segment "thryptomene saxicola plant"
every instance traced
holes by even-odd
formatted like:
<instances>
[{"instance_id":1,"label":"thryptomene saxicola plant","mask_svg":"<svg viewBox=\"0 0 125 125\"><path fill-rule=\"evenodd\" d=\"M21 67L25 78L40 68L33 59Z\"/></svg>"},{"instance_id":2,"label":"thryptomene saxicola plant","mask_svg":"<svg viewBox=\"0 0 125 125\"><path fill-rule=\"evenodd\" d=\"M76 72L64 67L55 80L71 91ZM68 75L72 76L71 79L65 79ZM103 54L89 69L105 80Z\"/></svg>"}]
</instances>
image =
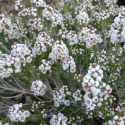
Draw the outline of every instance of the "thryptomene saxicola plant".
<instances>
[{"instance_id":1,"label":"thryptomene saxicola plant","mask_svg":"<svg viewBox=\"0 0 125 125\"><path fill-rule=\"evenodd\" d=\"M13 17L4 12L0 14L0 93L1 99L0 104L2 104L0 115L0 125L29 125L27 124L36 125L94 125L100 123L100 125L124 125L125 121L125 44L124 46L125 38L125 6L118 7L116 3L118 0L58 0L53 4L48 5L42 0L26 0L28 6L24 5L23 0L16 0L15 5L15 10L18 14ZM31 100L30 104L22 99L20 101L13 103L9 103L3 100L18 98L23 95L24 96L30 96Z\"/></svg>"}]
</instances>

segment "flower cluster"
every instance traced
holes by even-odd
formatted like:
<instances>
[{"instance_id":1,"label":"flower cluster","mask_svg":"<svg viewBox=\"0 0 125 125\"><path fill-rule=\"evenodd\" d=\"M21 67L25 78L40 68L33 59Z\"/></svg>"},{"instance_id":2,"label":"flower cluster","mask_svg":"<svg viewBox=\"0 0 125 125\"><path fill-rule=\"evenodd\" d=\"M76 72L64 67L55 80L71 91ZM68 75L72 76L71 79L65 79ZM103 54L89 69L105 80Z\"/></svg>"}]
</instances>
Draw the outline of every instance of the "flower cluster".
<instances>
[{"instance_id":1,"label":"flower cluster","mask_svg":"<svg viewBox=\"0 0 125 125\"><path fill-rule=\"evenodd\" d=\"M77 33L76 35L75 31L70 31L66 36L67 40L68 38L69 45L74 45L78 43Z\"/></svg>"},{"instance_id":2,"label":"flower cluster","mask_svg":"<svg viewBox=\"0 0 125 125\"><path fill-rule=\"evenodd\" d=\"M43 26L40 18L30 18L28 22L28 24L30 27L29 31L31 31L31 32L35 30L41 31L43 28Z\"/></svg>"},{"instance_id":3,"label":"flower cluster","mask_svg":"<svg viewBox=\"0 0 125 125\"><path fill-rule=\"evenodd\" d=\"M7 66L7 62L4 60L0 60L0 77L2 78L7 77L11 75L12 72L13 74L13 69L9 67L5 67Z\"/></svg>"},{"instance_id":4,"label":"flower cluster","mask_svg":"<svg viewBox=\"0 0 125 125\"><path fill-rule=\"evenodd\" d=\"M15 24L11 24L9 27L8 33L9 39L15 39L13 38L18 39L22 37L22 35L19 31L19 26L18 28L17 24L13 23Z\"/></svg>"},{"instance_id":5,"label":"flower cluster","mask_svg":"<svg viewBox=\"0 0 125 125\"><path fill-rule=\"evenodd\" d=\"M78 15L78 12L82 10L83 12L88 11L86 12L91 12L93 17L94 18L96 18L94 19L98 21L96 22L101 22L99 21L104 20L108 18L109 18L110 15L116 15L118 11L118 6L116 4L117 1L115 0L114 1L106 0L102 1L104 2L103 4L107 7L103 8L100 8L101 5L102 7L101 3L102 5L101 1L97 0L94 0L95 4L94 6L92 2L93 1L87 0L86 0L81 3L79 2L80 5L76 7L76 11ZM109 9L106 9L107 8Z\"/></svg>"},{"instance_id":6,"label":"flower cluster","mask_svg":"<svg viewBox=\"0 0 125 125\"><path fill-rule=\"evenodd\" d=\"M20 44L15 42L11 47L12 47L12 49L10 55L4 54L1 55L0 65L1 69L0 74L1 77L7 77L11 75L11 73L16 72L14 73L21 72L21 64L25 65L27 63L31 63L32 59L32 55L31 52L25 44Z\"/></svg>"},{"instance_id":7,"label":"flower cluster","mask_svg":"<svg viewBox=\"0 0 125 125\"><path fill-rule=\"evenodd\" d=\"M21 103L19 104L15 104L10 107L8 113L8 117L9 117L11 121L16 122L20 121L21 122L25 122L26 117L29 117L30 113L28 110L23 110L22 108L22 104Z\"/></svg>"},{"instance_id":8,"label":"flower cluster","mask_svg":"<svg viewBox=\"0 0 125 125\"><path fill-rule=\"evenodd\" d=\"M111 37L111 42L115 42L113 43L120 42L124 42L125 40L124 36L125 34L125 29L124 31L125 27L125 21L124 23L125 17L125 7L121 7L120 12L119 12L117 17L115 17L114 22L111 26L109 33L110 33Z\"/></svg>"},{"instance_id":9,"label":"flower cluster","mask_svg":"<svg viewBox=\"0 0 125 125\"><path fill-rule=\"evenodd\" d=\"M52 46L52 51L49 55L49 58L51 58L51 61L52 63L57 62L57 59L62 60L62 66L63 70L68 70L70 67L70 72L74 73L76 71L76 67L74 59L71 55L70 57L69 54L67 47L63 42L62 40L58 41L55 42L53 48Z\"/></svg>"},{"instance_id":10,"label":"flower cluster","mask_svg":"<svg viewBox=\"0 0 125 125\"><path fill-rule=\"evenodd\" d=\"M57 10L48 5L43 9L42 13L43 17L47 19L47 20L51 20L52 24L51 26L54 27L58 25L64 26L62 25L64 25L63 22L63 18L61 13ZM53 16L52 17L52 15L53 15Z\"/></svg>"},{"instance_id":11,"label":"flower cluster","mask_svg":"<svg viewBox=\"0 0 125 125\"><path fill-rule=\"evenodd\" d=\"M82 55L84 51L84 49L80 48L79 49L75 48L72 50L72 54L75 55L79 54ZM82 46L83 46L83 45L82 44Z\"/></svg>"},{"instance_id":12,"label":"flower cluster","mask_svg":"<svg viewBox=\"0 0 125 125\"><path fill-rule=\"evenodd\" d=\"M72 93L68 91L68 87L67 86L63 86L63 87L58 90L58 89L53 90L53 98L55 107L59 107L60 105L61 103L61 105L64 104L65 106L69 106L70 105L70 101L71 100L67 99L71 94Z\"/></svg>"},{"instance_id":13,"label":"flower cluster","mask_svg":"<svg viewBox=\"0 0 125 125\"><path fill-rule=\"evenodd\" d=\"M19 44L15 42L14 45L10 46L12 47L11 54L13 58L14 56L15 60L15 62L16 60L18 64L20 62L21 63L25 63L23 64L27 63L31 63L32 59L31 49L30 51L27 46L24 44Z\"/></svg>"},{"instance_id":14,"label":"flower cluster","mask_svg":"<svg viewBox=\"0 0 125 125\"><path fill-rule=\"evenodd\" d=\"M34 47L32 51L35 58L36 56L37 55L41 55L42 53L47 51L47 49L44 43L40 41L36 41L34 45Z\"/></svg>"},{"instance_id":15,"label":"flower cluster","mask_svg":"<svg viewBox=\"0 0 125 125\"><path fill-rule=\"evenodd\" d=\"M63 39L66 38L66 33L67 35L68 31L65 27L62 27L59 31L58 35L62 35L61 36Z\"/></svg>"},{"instance_id":16,"label":"flower cluster","mask_svg":"<svg viewBox=\"0 0 125 125\"><path fill-rule=\"evenodd\" d=\"M66 116L65 116L61 113L56 114L58 115L53 115L51 121L50 119L50 124L53 125L58 125L56 124L61 125L67 125L67 120L68 120Z\"/></svg>"},{"instance_id":17,"label":"flower cluster","mask_svg":"<svg viewBox=\"0 0 125 125\"><path fill-rule=\"evenodd\" d=\"M76 67L74 59L72 56L67 56L65 60L63 60L62 65L63 70L65 70L69 71L70 68L70 72L73 73L76 71Z\"/></svg>"},{"instance_id":18,"label":"flower cluster","mask_svg":"<svg viewBox=\"0 0 125 125\"><path fill-rule=\"evenodd\" d=\"M20 31L20 27L17 27L19 26L15 23L11 23L12 20L11 19L8 15L8 17L3 14L0 14L0 19L1 17L0 22L0 33L2 33L2 32L7 35L9 36L7 37L5 37L5 41L8 42L8 39L15 39L13 38L20 40L21 37L25 37L24 36Z\"/></svg>"},{"instance_id":19,"label":"flower cluster","mask_svg":"<svg viewBox=\"0 0 125 125\"><path fill-rule=\"evenodd\" d=\"M98 59L98 63L102 65L102 69L104 70L108 70L109 71L110 70L108 65L109 63L109 55L107 55L106 51L102 50L100 54L99 55Z\"/></svg>"},{"instance_id":20,"label":"flower cluster","mask_svg":"<svg viewBox=\"0 0 125 125\"><path fill-rule=\"evenodd\" d=\"M21 16L24 17L31 16L31 15L35 17L37 14L36 13L37 9L32 7L27 7L29 8L23 8L20 12L19 10L18 16L21 17Z\"/></svg>"},{"instance_id":21,"label":"flower cluster","mask_svg":"<svg viewBox=\"0 0 125 125\"><path fill-rule=\"evenodd\" d=\"M107 83L102 82L103 75L103 71L102 71L100 66L94 63L95 64L91 64L89 67L88 73L83 79L83 84L82 82L83 90L86 92L84 96L85 104L90 110L95 110L93 109L97 106L99 107L103 104L101 103L104 99L105 101L109 96L112 91L111 87L108 85L105 84Z\"/></svg>"},{"instance_id":22,"label":"flower cluster","mask_svg":"<svg viewBox=\"0 0 125 125\"><path fill-rule=\"evenodd\" d=\"M113 85L115 85L116 80L117 80L120 73L121 69L120 65L116 65L116 69L114 69L114 72L110 74L110 78L109 83Z\"/></svg>"},{"instance_id":23,"label":"flower cluster","mask_svg":"<svg viewBox=\"0 0 125 125\"><path fill-rule=\"evenodd\" d=\"M53 45L53 41L55 41L49 36L50 35L45 32L41 32L38 34L37 41L39 41L45 44L45 45L52 46Z\"/></svg>"},{"instance_id":24,"label":"flower cluster","mask_svg":"<svg viewBox=\"0 0 125 125\"><path fill-rule=\"evenodd\" d=\"M50 61L48 61L44 59L41 61L43 63L39 66L39 70L44 74L46 74L47 71L51 71Z\"/></svg>"},{"instance_id":25,"label":"flower cluster","mask_svg":"<svg viewBox=\"0 0 125 125\"><path fill-rule=\"evenodd\" d=\"M70 1L71 0L60 0L60 2L59 3L62 8L64 5L69 5Z\"/></svg>"},{"instance_id":26,"label":"flower cluster","mask_svg":"<svg viewBox=\"0 0 125 125\"><path fill-rule=\"evenodd\" d=\"M74 94L73 92L73 97L75 101L81 101L82 99L82 95L80 91L81 90L77 90Z\"/></svg>"},{"instance_id":27,"label":"flower cluster","mask_svg":"<svg viewBox=\"0 0 125 125\"><path fill-rule=\"evenodd\" d=\"M34 112L35 112L36 109L38 109L38 110L42 107L41 113L43 118L45 118L47 115L46 109L44 108L43 108L45 104L41 102L35 102L35 100L32 104L32 106L31 111Z\"/></svg>"},{"instance_id":28,"label":"flower cluster","mask_svg":"<svg viewBox=\"0 0 125 125\"><path fill-rule=\"evenodd\" d=\"M83 81L82 80L82 78L81 74L75 74L74 79L75 79L79 82Z\"/></svg>"},{"instance_id":29,"label":"flower cluster","mask_svg":"<svg viewBox=\"0 0 125 125\"><path fill-rule=\"evenodd\" d=\"M0 14L0 32L1 34L3 30L6 35L7 33L8 35L9 31L6 27L9 27L11 24L11 18L10 17L6 17L4 14Z\"/></svg>"},{"instance_id":30,"label":"flower cluster","mask_svg":"<svg viewBox=\"0 0 125 125\"><path fill-rule=\"evenodd\" d=\"M43 106L45 104L41 102L36 102L35 100L32 104L32 106L31 111L34 112L36 108L37 110L38 108Z\"/></svg>"},{"instance_id":31,"label":"flower cluster","mask_svg":"<svg viewBox=\"0 0 125 125\"><path fill-rule=\"evenodd\" d=\"M31 0L31 3L34 3L36 7L46 7L46 3L42 0Z\"/></svg>"},{"instance_id":32,"label":"flower cluster","mask_svg":"<svg viewBox=\"0 0 125 125\"><path fill-rule=\"evenodd\" d=\"M118 65L119 60L119 56L123 55L122 54L122 49L120 48L112 47L112 53L110 53L110 58L109 58L114 65ZM114 55L115 50L116 52Z\"/></svg>"},{"instance_id":33,"label":"flower cluster","mask_svg":"<svg viewBox=\"0 0 125 125\"><path fill-rule=\"evenodd\" d=\"M49 57L52 61L56 62L58 60L56 59L65 60L65 58L69 55L67 46L66 46L62 40L58 41L56 41L52 47L52 51L49 55Z\"/></svg>"},{"instance_id":34,"label":"flower cluster","mask_svg":"<svg viewBox=\"0 0 125 125\"><path fill-rule=\"evenodd\" d=\"M125 102L124 102L122 103L115 108L116 113L117 112L116 114L113 110L111 114L113 116L112 120L108 120L107 122L103 123L103 125L107 125L107 124L112 125L116 124L114 125L124 125L125 123L125 112L124 114L125 108L124 109Z\"/></svg>"},{"instance_id":35,"label":"flower cluster","mask_svg":"<svg viewBox=\"0 0 125 125\"><path fill-rule=\"evenodd\" d=\"M69 21L70 25L73 25L74 23L74 19L72 17L71 13L65 13L64 16L66 21Z\"/></svg>"},{"instance_id":36,"label":"flower cluster","mask_svg":"<svg viewBox=\"0 0 125 125\"><path fill-rule=\"evenodd\" d=\"M76 125L75 118L73 117L69 117L68 120L67 124Z\"/></svg>"},{"instance_id":37,"label":"flower cluster","mask_svg":"<svg viewBox=\"0 0 125 125\"><path fill-rule=\"evenodd\" d=\"M86 45L87 48L91 48L92 46L98 44L96 43L101 43L103 41L100 35L98 34L96 34L96 32L97 30L93 27L89 29L88 27L83 27L83 28L79 34L78 38L82 44L83 41L84 43L85 41Z\"/></svg>"},{"instance_id":38,"label":"flower cluster","mask_svg":"<svg viewBox=\"0 0 125 125\"><path fill-rule=\"evenodd\" d=\"M82 12L87 12L92 11L90 12L93 13L95 12L94 6L93 6L91 1L89 0L84 0L86 1L82 1L82 4L79 0L78 3L79 3L77 7L76 5L75 12L77 14L79 14L80 10ZM87 16L85 16L85 17L89 17ZM87 14L87 15L89 14L87 13ZM88 19L88 21L89 21L89 20ZM85 14L85 15L86 15L86 14Z\"/></svg>"},{"instance_id":39,"label":"flower cluster","mask_svg":"<svg viewBox=\"0 0 125 125\"><path fill-rule=\"evenodd\" d=\"M46 87L41 80L37 80L32 82L31 90L34 91L34 95L39 95L43 96L45 93Z\"/></svg>"},{"instance_id":40,"label":"flower cluster","mask_svg":"<svg viewBox=\"0 0 125 125\"><path fill-rule=\"evenodd\" d=\"M79 9L79 14L76 16L77 20L78 21L80 25L86 24L86 26L89 22L89 18L88 15L84 10L84 9L80 10Z\"/></svg>"},{"instance_id":41,"label":"flower cluster","mask_svg":"<svg viewBox=\"0 0 125 125\"><path fill-rule=\"evenodd\" d=\"M20 3L24 0L16 0L15 3L15 10L18 11L20 9L18 8L23 8L24 6Z\"/></svg>"},{"instance_id":42,"label":"flower cluster","mask_svg":"<svg viewBox=\"0 0 125 125\"><path fill-rule=\"evenodd\" d=\"M112 124L119 125L124 125L124 123L125 123L121 117L120 118L116 115L115 117L114 115L112 122L110 119L108 122L109 125L114 125ZM105 124L104 123L104 125L105 125Z\"/></svg>"},{"instance_id":43,"label":"flower cluster","mask_svg":"<svg viewBox=\"0 0 125 125\"><path fill-rule=\"evenodd\" d=\"M102 11L98 13L97 11L95 14L95 16L98 20L99 21L108 19L110 16L111 15L116 15L118 12L118 6L114 4L116 4L116 1L110 1L109 3L109 0L107 2L107 0L104 2L108 5L105 5L110 9L106 10L100 10Z\"/></svg>"}]
</instances>

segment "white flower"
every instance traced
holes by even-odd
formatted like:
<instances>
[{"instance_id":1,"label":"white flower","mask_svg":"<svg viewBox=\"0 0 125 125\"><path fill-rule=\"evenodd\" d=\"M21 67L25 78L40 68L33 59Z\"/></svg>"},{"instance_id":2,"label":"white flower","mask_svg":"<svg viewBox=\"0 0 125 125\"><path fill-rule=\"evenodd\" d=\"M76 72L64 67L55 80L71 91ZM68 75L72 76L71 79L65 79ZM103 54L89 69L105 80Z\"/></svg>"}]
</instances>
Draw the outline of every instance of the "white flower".
<instances>
[{"instance_id":1,"label":"white flower","mask_svg":"<svg viewBox=\"0 0 125 125\"><path fill-rule=\"evenodd\" d=\"M99 102L100 103L97 103L98 108L99 107L103 104Z\"/></svg>"},{"instance_id":2,"label":"white flower","mask_svg":"<svg viewBox=\"0 0 125 125\"><path fill-rule=\"evenodd\" d=\"M60 106L59 102L55 101L54 105L55 107L59 107Z\"/></svg>"},{"instance_id":3,"label":"white flower","mask_svg":"<svg viewBox=\"0 0 125 125\"><path fill-rule=\"evenodd\" d=\"M69 100L65 100L64 102L65 106L69 106L70 105L70 101Z\"/></svg>"},{"instance_id":4,"label":"white flower","mask_svg":"<svg viewBox=\"0 0 125 125\"><path fill-rule=\"evenodd\" d=\"M31 63L32 59L29 55L26 59L26 62Z\"/></svg>"},{"instance_id":5,"label":"white flower","mask_svg":"<svg viewBox=\"0 0 125 125\"><path fill-rule=\"evenodd\" d=\"M21 63L19 62L15 62L14 65L16 69L19 69L21 67Z\"/></svg>"},{"instance_id":6,"label":"white flower","mask_svg":"<svg viewBox=\"0 0 125 125\"><path fill-rule=\"evenodd\" d=\"M90 110L94 110L94 109L96 105L94 104L93 104L90 106L89 107Z\"/></svg>"},{"instance_id":7,"label":"white flower","mask_svg":"<svg viewBox=\"0 0 125 125\"><path fill-rule=\"evenodd\" d=\"M99 82L97 81L95 81L95 87L98 87L99 86Z\"/></svg>"},{"instance_id":8,"label":"white flower","mask_svg":"<svg viewBox=\"0 0 125 125\"><path fill-rule=\"evenodd\" d=\"M28 110L26 110L22 113L26 116L24 117L29 117L30 113Z\"/></svg>"},{"instance_id":9,"label":"white flower","mask_svg":"<svg viewBox=\"0 0 125 125\"><path fill-rule=\"evenodd\" d=\"M113 122L109 120L108 123L109 125L113 125Z\"/></svg>"},{"instance_id":10,"label":"white flower","mask_svg":"<svg viewBox=\"0 0 125 125\"><path fill-rule=\"evenodd\" d=\"M91 75L96 78L97 76L98 78L98 72L97 74L96 72Z\"/></svg>"},{"instance_id":11,"label":"white flower","mask_svg":"<svg viewBox=\"0 0 125 125\"><path fill-rule=\"evenodd\" d=\"M94 96L92 100L92 101L96 103L97 101L98 103L98 97L96 96Z\"/></svg>"},{"instance_id":12,"label":"white flower","mask_svg":"<svg viewBox=\"0 0 125 125\"><path fill-rule=\"evenodd\" d=\"M92 104L92 100L89 98L85 98L85 106L86 104L87 108L91 108L90 107Z\"/></svg>"},{"instance_id":13,"label":"white flower","mask_svg":"<svg viewBox=\"0 0 125 125\"><path fill-rule=\"evenodd\" d=\"M118 120L119 117L117 115L113 117L115 118L113 119Z\"/></svg>"},{"instance_id":14,"label":"white flower","mask_svg":"<svg viewBox=\"0 0 125 125\"><path fill-rule=\"evenodd\" d=\"M96 79L99 83L102 79L99 75Z\"/></svg>"},{"instance_id":15,"label":"white flower","mask_svg":"<svg viewBox=\"0 0 125 125\"><path fill-rule=\"evenodd\" d=\"M88 24L89 21L88 14L82 10L80 10L79 13L80 14L76 16L77 21L81 24L80 25L84 24Z\"/></svg>"},{"instance_id":16,"label":"white flower","mask_svg":"<svg viewBox=\"0 0 125 125\"><path fill-rule=\"evenodd\" d=\"M22 114L19 118L19 119L21 122L25 122L25 116L23 115Z\"/></svg>"}]
</instances>

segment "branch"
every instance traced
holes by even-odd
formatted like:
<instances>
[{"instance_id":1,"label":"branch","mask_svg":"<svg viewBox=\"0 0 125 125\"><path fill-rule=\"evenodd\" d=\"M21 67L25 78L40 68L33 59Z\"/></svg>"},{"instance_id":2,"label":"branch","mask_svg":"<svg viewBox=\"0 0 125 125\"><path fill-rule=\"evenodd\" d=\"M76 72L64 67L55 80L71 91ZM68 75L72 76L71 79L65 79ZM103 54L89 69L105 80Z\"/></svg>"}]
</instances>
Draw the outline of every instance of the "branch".
<instances>
[{"instance_id":1,"label":"branch","mask_svg":"<svg viewBox=\"0 0 125 125\"><path fill-rule=\"evenodd\" d=\"M19 96L24 94L25 93L21 93L15 96L7 97L2 97L2 99L14 98L18 97Z\"/></svg>"},{"instance_id":2,"label":"branch","mask_svg":"<svg viewBox=\"0 0 125 125\"><path fill-rule=\"evenodd\" d=\"M9 54L11 53L10 50L7 49L3 44L4 43L0 43L0 44L5 51Z\"/></svg>"},{"instance_id":3,"label":"branch","mask_svg":"<svg viewBox=\"0 0 125 125\"><path fill-rule=\"evenodd\" d=\"M7 90L20 92L24 94L27 94L34 95L34 92L30 90L23 89L23 90L16 88L8 86L4 86L0 85L0 88Z\"/></svg>"}]
</instances>

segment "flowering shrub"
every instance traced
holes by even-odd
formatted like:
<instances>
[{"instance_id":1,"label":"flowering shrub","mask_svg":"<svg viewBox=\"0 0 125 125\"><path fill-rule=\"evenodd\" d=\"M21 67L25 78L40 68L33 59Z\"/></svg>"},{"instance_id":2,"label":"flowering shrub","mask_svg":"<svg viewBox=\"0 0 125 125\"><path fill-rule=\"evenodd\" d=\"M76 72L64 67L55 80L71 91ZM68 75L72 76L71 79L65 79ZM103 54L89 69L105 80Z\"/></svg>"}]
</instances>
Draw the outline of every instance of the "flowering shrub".
<instances>
[{"instance_id":1,"label":"flowering shrub","mask_svg":"<svg viewBox=\"0 0 125 125\"><path fill-rule=\"evenodd\" d=\"M99 123L102 125L124 125L125 121L125 63L125 15L125 6L118 7L116 4L117 0L57 0L55 4L48 5L42 0L26 0L29 6L27 7L23 5L23 0L17 0L15 3L15 9L18 13L17 17L12 17L3 12L0 16L0 91L1 99L0 104L4 104L1 108L0 125L25 125L29 124L44 125L94 125ZM16 103L20 104L14 104L5 102L4 99L19 98L22 95L29 95L32 101L31 104L21 100ZM3 109L6 109L5 113Z\"/></svg>"}]
</instances>

